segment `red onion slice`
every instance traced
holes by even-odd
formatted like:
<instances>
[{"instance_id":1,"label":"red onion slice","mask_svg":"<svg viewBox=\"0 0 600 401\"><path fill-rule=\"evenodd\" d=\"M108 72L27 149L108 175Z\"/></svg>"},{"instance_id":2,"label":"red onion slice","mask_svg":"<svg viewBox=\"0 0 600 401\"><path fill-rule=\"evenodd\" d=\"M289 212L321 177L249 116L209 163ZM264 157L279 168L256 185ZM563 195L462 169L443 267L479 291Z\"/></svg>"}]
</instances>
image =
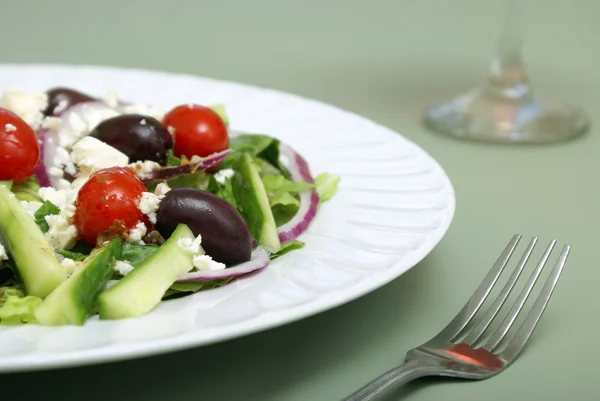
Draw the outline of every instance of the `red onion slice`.
<instances>
[{"instance_id":1,"label":"red onion slice","mask_svg":"<svg viewBox=\"0 0 600 401\"><path fill-rule=\"evenodd\" d=\"M46 144L46 138L43 133L39 135L40 149L40 158L42 159L38 167L35 169L34 174L39 184L43 187L47 187L52 186L52 182L51 182L49 173L48 172L48 168L44 160Z\"/></svg>"},{"instance_id":2,"label":"red onion slice","mask_svg":"<svg viewBox=\"0 0 600 401\"><path fill-rule=\"evenodd\" d=\"M177 282L204 281L235 278L244 275L263 269L270 263L270 255L263 247L258 247L252 252L251 259L248 261L222 270L202 271L187 273L178 279Z\"/></svg>"},{"instance_id":3,"label":"red onion slice","mask_svg":"<svg viewBox=\"0 0 600 401\"><path fill-rule=\"evenodd\" d=\"M200 160L201 161L187 163L179 166L158 167L150 172L138 175L142 182L147 182L163 180L168 180L199 171L208 169L218 164L234 150L231 149L227 149L221 152L215 153Z\"/></svg>"},{"instance_id":4,"label":"red onion slice","mask_svg":"<svg viewBox=\"0 0 600 401\"><path fill-rule=\"evenodd\" d=\"M290 241L295 239L308 228L311 222L316 215L319 202L319 198L317 192L313 189L300 191L300 207L296 215L284 225L278 227L279 238L282 243ZM314 183L308 164L302 156L290 147L280 142L280 153L284 156L288 158L288 169L293 180L297 182Z\"/></svg>"}]
</instances>

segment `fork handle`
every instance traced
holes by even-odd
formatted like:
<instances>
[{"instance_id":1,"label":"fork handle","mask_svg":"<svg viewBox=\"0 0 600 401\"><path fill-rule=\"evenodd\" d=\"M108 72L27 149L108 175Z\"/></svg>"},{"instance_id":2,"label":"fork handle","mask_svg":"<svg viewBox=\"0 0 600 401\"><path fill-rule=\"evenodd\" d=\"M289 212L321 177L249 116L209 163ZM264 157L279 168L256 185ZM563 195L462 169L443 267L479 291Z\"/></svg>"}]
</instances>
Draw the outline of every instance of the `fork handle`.
<instances>
[{"instance_id":1,"label":"fork handle","mask_svg":"<svg viewBox=\"0 0 600 401\"><path fill-rule=\"evenodd\" d=\"M388 394L393 390L410 381L433 373L433 367L424 364L417 360L407 360L405 363L386 372L341 401L367 401L376 400L383 396Z\"/></svg>"}]
</instances>

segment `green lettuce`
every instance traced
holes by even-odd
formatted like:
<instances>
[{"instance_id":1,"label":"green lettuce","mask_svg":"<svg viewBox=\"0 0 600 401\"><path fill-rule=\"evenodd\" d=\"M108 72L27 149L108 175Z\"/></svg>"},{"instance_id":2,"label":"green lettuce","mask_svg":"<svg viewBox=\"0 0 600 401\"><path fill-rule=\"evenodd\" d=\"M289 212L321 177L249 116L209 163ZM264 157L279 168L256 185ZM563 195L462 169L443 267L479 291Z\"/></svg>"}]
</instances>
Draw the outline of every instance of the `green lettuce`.
<instances>
[{"instance_id":1,"label":"green lettuce","mask_svg":"<svg viewBox=\"0 0 600 401\"><path fill-rule=\"evenodd\" d=\"M340 181L340 176L334 174L326 173L320 173L315 179L315 188L319 197L321 202L331 199L337 190L337 187Z\"/></svg>"},{"instance_id":2,"label":"green lettuce","mask_svg":"<svg viewBox=\"0 0 600 401\"><path fill-rule=\"evenodd\" d=\"M147 259L155 252L158 250L159 246L154 244L150 244L142 245L130 243L126 243L123 248L122 252L121 259L129 262L132 266L136 267L138 266Z\"/></svg>"},{"instance_id":3,"label":"green lettuce","mask_svg":"<svg viewBox=\"0 0 600 401\"><path fill-rule=\"evenodd\" d=\"M34 218L36 223L41 230L41 231L45 233L49 230L49 226L45 219L46 216L51 215L56 215L60 212L57 206L49 201L45 201L42 205L34 214Z\"/></svg>"},{"instance_id":4,"label":"green lettuce","mask_svg":"<svg viewBox=\"0 0 600 401\"><path fill-rule=\"evenodd\" d=\"M12 185L12 191L20 201L36 201L43 202L42 198L38 195L38 191L40 187L40 185L34 175L26 180L18 184Z\"/></svg>"},{"instance_id":5,"label":"green lettuce","mask_svg":"<svg viewBox=\"0 0 600 401\"><path fill-rule=\"evenodd\" d=\"M41 298L33 296L25 296L25 297L14 295L9 295L2 306L0 306L0 324L9 325L18 325L26 323L36 323L35 311L42 302Z\"/></svg>"},{"instance_id":6,"label":"green lettuce","mask_svg":"<svg viewBox=\"0 0 600 401\"><path fill-rule=\"evenodd\" d=\"M281 245L280 249L270 255L270 259L272 260L292 251L303 248L305 245L305 243L297 240L292 240L282 244Z\"/></svg>"}]
</instances>

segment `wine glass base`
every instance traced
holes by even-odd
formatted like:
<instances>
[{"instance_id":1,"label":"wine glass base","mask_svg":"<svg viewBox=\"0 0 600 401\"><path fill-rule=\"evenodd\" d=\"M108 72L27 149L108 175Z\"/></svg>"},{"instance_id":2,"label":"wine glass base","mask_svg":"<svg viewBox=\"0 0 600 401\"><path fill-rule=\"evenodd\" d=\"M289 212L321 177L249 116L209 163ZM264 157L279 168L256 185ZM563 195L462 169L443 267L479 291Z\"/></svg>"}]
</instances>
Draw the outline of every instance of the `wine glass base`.
<instances>
[{"instance_id":1,"label":"wine glass base","mask_svg":"<svg viewBox=\"0 0 600 401\"><path fill-rule=\"evenodd\" d=\"M491 96L483 90L475 90L434 106L427 110L424 117L425 125L436 132L460 138L473 140L512 143L546 143L562 141L575 138L586 132L590 125L589 117L580 109L563 105L553 105L533 97L513 99Z\"/></svg>"}]
</instances>

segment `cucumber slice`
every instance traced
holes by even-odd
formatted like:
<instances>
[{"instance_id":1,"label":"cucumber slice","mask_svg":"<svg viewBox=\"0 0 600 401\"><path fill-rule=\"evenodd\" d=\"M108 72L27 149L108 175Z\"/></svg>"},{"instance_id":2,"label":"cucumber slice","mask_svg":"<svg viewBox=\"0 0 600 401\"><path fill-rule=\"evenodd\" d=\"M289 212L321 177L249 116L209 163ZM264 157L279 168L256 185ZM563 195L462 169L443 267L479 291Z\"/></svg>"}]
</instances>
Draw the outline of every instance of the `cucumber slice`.
<instances>
[{"instance_id":1,"label":"cucumber slice","mask_svg":"<svg viewBox=\"0 0 600 401\"><path fill-rule=\"evenodd\" d=\"M263 183L258 170L251 155L245 152L236 163L234 168L236 172L233 178L232 185L233 193L240 212L247 224L250 232L258 244L273 252L277 251L281 246L276 224Z\"/></svg>"},{"instance_id":2,"label":"cucumber slice","mask_svg":"<svg viewBox=\"0 0 600 401\"><path fill-rule=\"evenodd\" d=\"M98 301L98 310L101 319L118 319L142 316L147 313L160 303L162 298L168 289L179 277L193 269L193 254L184 250L178 246L178 241L186 238L191 240L195 238L192 231L184 224L179 224L167 241L160 246L152 255L116 284L100 294Z\"/></svg>"},{"instance_id":3,"label":"cucumber slice","mask_svg":"<svg viewBox=\"0 0 600 401\"><path fill-rule=\"evenodd\" d=\"M83 261L81 266L65 281L52 292L36 310L36 318L41 325L83 325L87 317L91 315L96 303L98 296L105 288L112 275L116 260L120 259L122 250L122 240L119 236L115 238L96 249Z\"/></svg>"},{"instance_id":4,"label":"cucumber slice","mask_svg":"<svg viewBox=\"0 0 600 401\"><path fill-rule=\"evenodd\" d=\"M4 186L0 184L0 240L12 258L18 274L23 283L27 294L43 298L47 296L67 278L67 274L61 267L55 255L54 250L36 224L34 220L23 207L15 195Z\"/></svg>"}]
</instances>

